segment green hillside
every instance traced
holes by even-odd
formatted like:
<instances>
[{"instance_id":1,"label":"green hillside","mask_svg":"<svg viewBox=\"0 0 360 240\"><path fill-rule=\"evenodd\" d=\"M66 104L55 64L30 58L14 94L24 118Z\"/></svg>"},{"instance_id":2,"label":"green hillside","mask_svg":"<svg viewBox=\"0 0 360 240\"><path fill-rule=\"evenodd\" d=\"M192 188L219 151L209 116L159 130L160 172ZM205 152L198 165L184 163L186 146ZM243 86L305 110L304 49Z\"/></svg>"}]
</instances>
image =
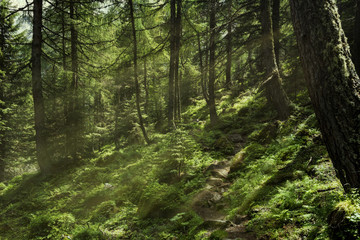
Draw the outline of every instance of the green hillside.
<instances>
[{"instance_id":1,"label":"green hillside","mask_svg":"<svg viewBox=\"0 0 360 240\"><path fill-rule=\"evenodd\" d=\"M0 0L0 240L301 240L360 240L360 0L125 0Z\"/></svg>"},{"instance_id":2,"label":"green hillside","mask_svg":"<svg viewBox=\"0 0 360 240\"><path fill-rule=\"evenodd\" d=\"M351 195L344 197L341 185L335 177L335 173L322 141L313 112L310 107L295 106L292 116L286 121L275 120L264 99L257 94L248 92L239 97L232 98L224 95L219 103L222 108L220 124L213 128L209 126L204 111L205 101L195 99L184 115L186 123L171 133L155 135L152 145L132 144L117 151L113 145L104 146L89 159L84 159L74 166L58 167L56 175L23 174L1 186L0 236L4 239L269 239L302 239L305 235L309 239L327 239L331 236L347 236L349 240L358 237L359 200Z\"/></svg>"}]
</instances>

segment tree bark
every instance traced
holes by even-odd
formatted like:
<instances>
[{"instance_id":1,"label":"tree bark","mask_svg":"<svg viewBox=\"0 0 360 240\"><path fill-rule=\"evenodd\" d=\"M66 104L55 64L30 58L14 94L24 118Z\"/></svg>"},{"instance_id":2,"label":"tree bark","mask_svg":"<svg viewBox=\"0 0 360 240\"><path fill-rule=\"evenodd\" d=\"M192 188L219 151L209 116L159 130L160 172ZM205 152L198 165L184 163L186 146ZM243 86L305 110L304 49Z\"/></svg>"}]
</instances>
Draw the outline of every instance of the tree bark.
<instances>
[{"instance_id":1,"label":"tree bark","mask_svg":"<svg viewBox=\"0 0 360 240\"><path fill-rule=\"evenodd\" d=\"M41 172L46 174L50 172L50 162L48 156L48 152L47 139L45 125L45 113L42 84L41 67L42 43L42 0L34 0L33 7L34 5L33 26L32 55L32 89L34 105L35 126L36 138L35 136L36 146L36 153L37 159Z\"/></svg>"},{"instance_id":2,"label":"tree bark","mask_svg":"<svg viewBox=\"0 0 360 240\"><path fill-rule=\"evenodd\" d=\"M179 67L180 59L181 37L182 29L181 22L182 0L177 0L176 16L175 23L175 30L176 34L175 39L175 58L174 65L175 93L174 116L178 122L181 120L181 115L180 92L180 88Z\"/></svg>"},{"instance_id":3,"label":"tree bark","mask_svg":"<svg viewBox=\"0 0 360 240\"><path fill-rule=\"evenodd\" d=\"M130 8L130 17L132 29L133 41L134 42L133 47L133 54L134 60L133 58L134 68L134 78L135 82L136 100L136 106L139 122L140 127L145 140L147 144L151 144L149 139L145 128L140 106L140 88L138 80L138 75L137 70L138 72L137 61L137 44L136 31L134 15L133 2L134 1L130 0L128 1Z\"/></svg>"},{"instance_id":4,"label":"tree bark","mask_svg":"<svg viewBox=\"0 0 360 240\"><path fill-rule=\"evenodd\" d=\"M171 0L170 3L170 7L171 11L170 16L170 57L169 72L168 101L168 126L170 129L175 127L174 122L174 105L175 97L174 90L175 68L175 58L176 38L175 40L176 32L175 26L176 24L176 0Z\"/></svg>"},{"instance_id":5,"label":"tree bark","mask_svg":"<svg viewBox=\"0 0 360 240\"><path fill-rule=\"evenodd\" d=\"M177 87L177 119L180 123L181 121L181 106L182 108L181 103L181 87L180 89L182 78L182 73L180 70L179 75L179 80L176 87Z\"/></svg>"},{"instance_id":6,"label":"tree bark","mask_svg":"<svg viewBox=\"0 0 360 240\"><path fill-rule=\"evenodd\" d=\"M205 74L206 70L204 69L203 58L203 52L201 48L201 45L200 34L201 33L197 32L197 41L198 45L199 59L200 75L201 74L200 78L201 82L201 91L204 98L207 104L208 104L208 98L207 89L205 81L208 81L206 80L206 76Z\"/></svg>"},{"instance_id":7,"label":"tree bark","mask_svg":"<svg viewBox=\"0 0 360 240\"><path fill-rule=\"evenodd\" d=\"M273 34L274 38L274 49L276 60L277 65L280 70L280 58L279 54L280 50L280 0L271 0L273 1L272 12Z\"/></svg>"},{"instance_id":8,"label":"tree bark","mask_svg":"<svg viewBox=\"0 0 360 240\"><path fill-rule=\"evenodd\" d=\"M360 73L360 0L357 0L356 3L356 11L354 29L354 40L352 54L354 63L358 74Z\"/></svg>"},{"instance_id":9,"label":"tree bark","mask_svg":"<svg viewBox=\"0 0 360 240\"><path fill-rule=\"evenodd\" d=\"M145 104L144 109L146 114L149 114L149 92L147 76L147 60L145 55L144 60L144 82L145 98Z\"/></svg>"},{"instance_id":10,"label":"tree bark","mask_svg":"<svg viewBox=\"0 0 360 240\"><path fill-rule=\"evenodd\" d=\"M215 41L216 35L216 1L218 0L211 0L210 3L210 16L209 23L210 31L209 62L209 99L208 104L210 115L210 119L211 125L215 125L218 119L217 112L216 114L215 95L215 82L216 78L215 69L215 60L216 62L215 55L216 45Z\"/></svg>"},{"instance_id":11,"label":"tree bark","mask_svg":"<svg viewBox=\"0 0 360 240\"><path fill-rule=\"evenodd\" d=\"M228 0L228 21L227 28L226 47L227 60L226 65L226 82L225 87L228 89L230 89L231 85L231 77L232 57L232 0Z\"/></svg>"},{"instance_id":12,"label":"tree bark","mask_svg":"<svg viewBox=\"0 0 360 240\"><path fill-rule=\"evenodd\" d=\"M5 34L5 24L0 24L0 32L1 30L0 37L0 181L1 183L4 179L5 171L6 160L5 162L6 152L6 145L5 134L6 134L4 126L2 124L6 125L5 112L6 107L5 100L6 100L4 95L5 87L4 85L5 81L6 68L5 63L5 41L6 43ZM1 23L5 23L5 6L1 5L0 6L0 19Z\"/></svg>"},{"instance_id":13,"label":"tree bark","mask_svg":"<svg viewBox=\"0 0 360 240\"><path fill-rule=\"evenodd\" d=\"M273 34L271 17L270 4L270 0L261 0L261 15L262 37L262 43L263 65L265 67L266 79L264 83L265 91L268 102L272 104L278 113L278 118L282 119L286 119L290 114L289 101L283 89L281 84L281 80L275 56Z\"/></svg>"},{"instance_id":14,"label":"tree bark","mask_svg":"<svg viewBox=\"0 0 360 240\"><path fill-rule=\"evenodd\" d=\"M360 86L360 81L351 58L350 49L343 31L335 3L335 1L331 0L314 1L312 0L291 0L290 3L293 23L309 92L315 112L317 118L319 122L324 141L338 176L345 190L360 187Z\"/></svg>"},{"instance_id":15,"label":"tree bark","mask_svg":"<svg viewBox=\"0 0 360 240\"><path fill-rule=\"evenodd\" d=\"M70 88L68 92L68 106L66 120L66 151L67 155L72 157L72 160L76 160L78 158L77 153L79 150L79 142L80 126L79 125L80 119L78 97L78 51L77 47L78 43L78 34L74 22L76 20L75 11L75 4L74 0L70 0L70 34L71 56L71 64L72 78Z\"/></svg>"}]
</instances>

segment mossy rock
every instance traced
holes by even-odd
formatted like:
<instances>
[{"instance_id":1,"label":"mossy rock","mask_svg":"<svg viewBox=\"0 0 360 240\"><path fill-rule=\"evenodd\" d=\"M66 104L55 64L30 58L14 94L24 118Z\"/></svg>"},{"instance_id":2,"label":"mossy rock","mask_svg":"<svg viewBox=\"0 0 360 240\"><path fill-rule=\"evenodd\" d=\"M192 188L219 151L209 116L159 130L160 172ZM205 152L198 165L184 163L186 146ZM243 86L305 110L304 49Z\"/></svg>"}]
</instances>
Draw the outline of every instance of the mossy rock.
<instances>
[{"instance_id":1,"label":"mossy rock","mask_svg":"<svg viewBox=\"0 0 360 240\"><path fill-rule=\"evenodd\" d=\"M243 150L244 152L244 161L245 163L251 161L256 160L260 158L265 154L266 148L262 145L258 143L254 142L249 145Z\"/></svg>"},{"instance_id":2,"label":"mossy rock","mask_svg":"<svg viewBox=\"0 0 360 240\"><path fill-rule=\"evenodd\" d=\"M113 216L118 212L118 209L116 205L115 201L109 200L111 201L106 201L99 204L94 212L93 216L92 216L90 221L93 222L104 222L108 219L109 219Z\"/></svg>"},{"instance_id":3,"label":"mossy rock","mask_svg":"<svg viewBox=\"0 0 360 240\"><path fill-rule=\"evenodd\" d=\"M335 210L330 213L328 217L328 221L331 239L337 239L341 240L352 239L360 239L360 231L359 233L360 225L360 210L359 205L352 203L349 201L346 201L339 203Z\"/></svg>"},{"instance_id":4,"label":"mossy rock","mask_svg":"<svg viewBox=\"0 0 360 240\"><path fill-rule=\"evenodd\" d=\"M230 168L230 173L236 172L242 169L243 165L244 167L245 151L243 150L239 152L232 158Z\"/></svg>"},{"instance_id":5,"label":"mossy rock","mask_svg":"<svg viewBox=\"0 0 360 240\"><path fill-rule=\"evenodd\" d=\"M275 139L278 133L279 125L279 123L277 122L267 124L263 129L255 133L250 136L251 140L261 144L268 144Z\"/></svg>"},{"instance_id":6,"label":"mossy rock","mask_svg":"<svg viewBox=\"0 0 360 240\"><path fill-rule=\"evenodd\" d=\"M233 142L232 142L225 136L221 136L219 139L218 138L214 144L214 148L224 154L229 155L233 154L234 150L234 146Z\"/></svg>"},{"instance_id":7,"label":"mossy rock","mask_svg":"<svg viewBox=\"0 0 360 240\"><path fill-rule=\"evenodd\" d=\"M174 208L169 207L165 202L159 202L146 200L142 200L139 204L138 210L137 212L139 216L141 219L156 218L169 218L175 215L178 210L178 209L174 207Z\"/></svg>"}]
</instances>

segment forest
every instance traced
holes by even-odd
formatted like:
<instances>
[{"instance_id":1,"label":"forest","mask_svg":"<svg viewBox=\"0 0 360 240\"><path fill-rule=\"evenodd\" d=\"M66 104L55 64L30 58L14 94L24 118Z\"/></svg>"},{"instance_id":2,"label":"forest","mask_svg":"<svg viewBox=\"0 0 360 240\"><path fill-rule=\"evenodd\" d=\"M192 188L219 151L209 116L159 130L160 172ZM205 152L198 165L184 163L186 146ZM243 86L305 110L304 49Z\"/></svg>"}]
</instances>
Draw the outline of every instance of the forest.
<instances>
[{"instance_id":1,"label":"forest","mask_svg":"<svg viewBox=\"0 0 360 240\"><path fill-rule=\"evenodd\" d=\"M0 240L50 239L98 240L123 239L150 240L293 239L360 239L360 0L0 0Z\"/></svg>"}]
</instances>

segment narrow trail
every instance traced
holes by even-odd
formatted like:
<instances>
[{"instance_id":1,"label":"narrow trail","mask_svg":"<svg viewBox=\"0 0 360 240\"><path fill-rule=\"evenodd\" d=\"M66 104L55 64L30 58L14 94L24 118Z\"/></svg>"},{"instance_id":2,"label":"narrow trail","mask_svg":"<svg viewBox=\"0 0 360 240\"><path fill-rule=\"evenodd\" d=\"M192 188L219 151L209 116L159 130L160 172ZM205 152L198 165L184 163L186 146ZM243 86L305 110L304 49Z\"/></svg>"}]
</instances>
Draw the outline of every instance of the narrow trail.
<instances>
[{"instance_id":1,"label":"narrow trail","mask_svg":"<svg viewBox=\"0 0 360 240\"><path fill-rule=\"evenodd\" d=\"M255 233L246 230L246 225L249 220L247 216L239 216L232 222L226 219L225 209L228 205L227 201L224 197L224 193L227 192L231 184L228 179L228 175L230 171L230 161L223 161L219 162L216 162L207 168L204 174L209 175L204 189L195 196L192 203L192 208L204 221L202 227L209 230L209 237L215 230L222 230L226 232L228 236L224 239L237 239L252 240L257 239Z\"/></svg>"}]
</instances>

